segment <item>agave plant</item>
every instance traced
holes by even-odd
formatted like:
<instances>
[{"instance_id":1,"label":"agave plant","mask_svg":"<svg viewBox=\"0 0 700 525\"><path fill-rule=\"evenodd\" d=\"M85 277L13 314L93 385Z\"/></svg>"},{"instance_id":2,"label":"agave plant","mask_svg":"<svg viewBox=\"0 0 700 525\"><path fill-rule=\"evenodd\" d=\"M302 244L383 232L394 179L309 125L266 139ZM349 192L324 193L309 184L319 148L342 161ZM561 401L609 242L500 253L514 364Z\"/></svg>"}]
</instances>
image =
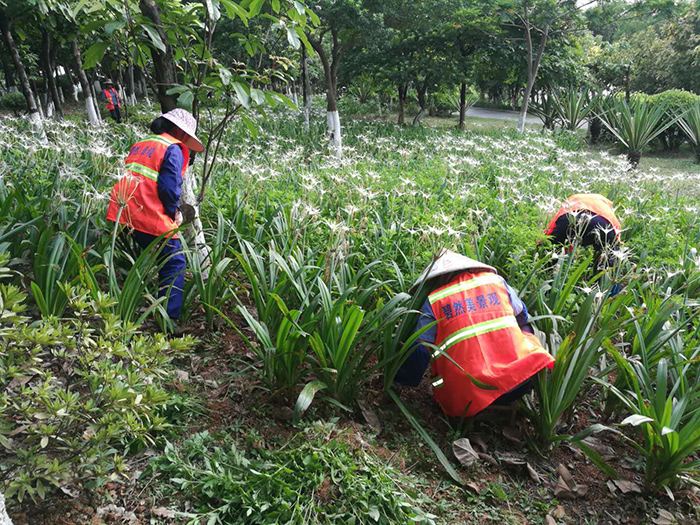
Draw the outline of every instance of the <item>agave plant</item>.
<instances>
[{"instance_id":1,"label":"agave plant","mask_svg":"<svg viewBox=\"0 0 700 525\"><path fill-rule=\"evenodd\" d=\"M554 110L561 121L564 128L570 131L578 130L592 111L595 106L591 101L589 88L585 87L581 90L571 88L567 90L559 91L553 91L551 96L553 103Z\"/></svg>"},{"instance_id":2,"label":"agave plant","mask_svg":"<svg viewBox=\"0 0 700 525\"><path fill-rule=\"evenodd\" d=\"M690 141L694 146L696 158L696 162L700 164L700 103L697 103L681 118L677 122Z\"/></svg>"},{"instance_id":3,"label":"agave plant","mask_svg":"<svg viewBox=\"0 0 700 525\"><path fill-rule=\"evenodd\" d=\"M641 158L643 149L653 140L680 119L682 115L671 118L665 118L667 113L667 106L661 104L653 106L644 100L633 100L628 104L624 99L616 99L607 111L599 115L603 124L616 138L625 151L632 168L636 168Z\"/></svg>"},{"instance_id":4,"label":"agave plant","mask_svg":"<svg viewBox=\"0 0 700 525\"><path fill-rule=\"evenodd\" d=\"M533 102L529 105L530 112L539 118L542 122L545 129L554 130L558 114L555 108L555 98L551 92L545 92L539 101Z\"/></svg>"}]
</instances>

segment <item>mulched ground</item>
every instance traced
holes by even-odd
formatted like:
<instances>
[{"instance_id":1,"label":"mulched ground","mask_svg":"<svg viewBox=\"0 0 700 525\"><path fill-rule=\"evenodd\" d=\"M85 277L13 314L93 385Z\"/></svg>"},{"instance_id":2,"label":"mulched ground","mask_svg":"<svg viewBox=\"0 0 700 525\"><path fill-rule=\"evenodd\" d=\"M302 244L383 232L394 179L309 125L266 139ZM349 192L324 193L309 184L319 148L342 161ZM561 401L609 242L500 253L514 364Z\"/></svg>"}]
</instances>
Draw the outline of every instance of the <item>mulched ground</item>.
<instances>
[{"instance_id":1,"label":"mulched ground","mask_svg":"<svg viewBox=\"0 0 700 525\"><path fill-rule=\"evenodd\" d=\"M559 447L548 457L541 457L526 447L527 422L516 412L488 411L469 422L464 433L477 451L488 455L497 465L483 459L475 466L459 469L468 485L464 493L453 490L449 479L427 447L419 448L420 438L396 407L378 395L381 386L379 382L370 386L366 403L378 416L382 426L382 433L376 439L359 410L352 416L330 412L326 406L312 407L313 417L340 416L339 429L351 429L355 447L361 447L408 474L419 473L430 481L429 497L447 503L458 512L450 521L457 523L495 523L490 513L477 514L482 507L475 502L501 509L512 523L565 523L654 524L697 523L699 498L689 490L678 492L674 503L665 495L611 492L608 478L578 451L565 445ZM253 361L254 357L233 330L225 328L212 336L204 325L192 324L188 331L207 340L207 349L178 364L182 372L172 386L173 390L198 392L205 401L207 414L187 430L188 434L206 430L255 435L257 447L267 447L269 442L291 437L296 432L289 423L291 413L290 405L258 388L248 375L230 373ZM73 525L179 523L168 515L168 501L155 501L148 487L137 481L122 483L108 483L93 494L48 501L42 506L20 509L12 517L16 525ZM418 387L401 390L402 400L431 430L442 450L449 453L454 432L433 400L427 380ZM612 434L601 433L596 436L601 447L612 447L611 462L621 477L642 487L641 473L633 462L637 454ZM574 433L601 419L599 393L594 390L577 405L566 432ZM580 495L569 499L555 498L554 489L559 465L565 465L577 486L585 486ZM132 470L142 470L149 459L149 453L130 459ZM494 487L505 487L505 500L494 496ZM332 496L332 487L321 488L317 497ZM535 470L536 477L529 473L526 466L518 463L522 458ZM405 453L406 446L416 448L416 454Z\"/></svg>"}]
</instances>

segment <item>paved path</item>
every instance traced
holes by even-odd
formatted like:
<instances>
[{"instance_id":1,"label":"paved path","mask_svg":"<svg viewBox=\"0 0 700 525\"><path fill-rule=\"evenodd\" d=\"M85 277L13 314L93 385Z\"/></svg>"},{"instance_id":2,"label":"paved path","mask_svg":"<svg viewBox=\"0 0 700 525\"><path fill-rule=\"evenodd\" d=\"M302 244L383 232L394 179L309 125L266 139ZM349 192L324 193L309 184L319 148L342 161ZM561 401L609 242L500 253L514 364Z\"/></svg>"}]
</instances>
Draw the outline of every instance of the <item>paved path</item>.
<instances>
[{"instance_id":1,"label":"paved path","mask_svg":"<svg viewBox=\"0 0 700 525\"><path fill-rule=\"evenodd\" d=\"M491 119L511 121L518 121L519 117L519 112L507 110L488 109L484 108L472 107L467 112L467 117L471 117ZM539 124L541 123L540 119L532 115L528 114L526 122L532 124Z\"/></svg>"}]
</instances>

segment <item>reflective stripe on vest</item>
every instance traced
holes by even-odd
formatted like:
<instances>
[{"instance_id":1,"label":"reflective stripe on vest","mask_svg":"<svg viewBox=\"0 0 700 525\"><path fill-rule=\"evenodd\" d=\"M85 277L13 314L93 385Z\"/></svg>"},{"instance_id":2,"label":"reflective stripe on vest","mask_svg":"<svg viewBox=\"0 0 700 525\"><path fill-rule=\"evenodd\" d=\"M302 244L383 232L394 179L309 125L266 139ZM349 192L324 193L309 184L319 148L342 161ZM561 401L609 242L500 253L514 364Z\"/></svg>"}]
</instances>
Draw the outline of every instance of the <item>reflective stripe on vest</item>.
<instances>
[{"instance_id":1,"label":"reflective stripe on vest","mask_svg":"<svg viewBox=\"0 0 700 525\"><path fill-rule=\"evenodd\" d=\"M119 216L119 222L139 231L157 236L171 231L177 228L177 224L166 212L158 194L158 176L167 149L173 145L179 145L183 154L183 163L181 175L184 176L189 160L189 151L183 143L168 134L152 136L133 145L124 165L130 174L116 183L112 191L106 219L115 222ZM123 212L119 214L119 207L123 205Z\"/></svg>"},{"instance_id":2,"label":"reflective stripe on vest","mask_svg":"<svg viewBox=\"0 0 700 525\"><path fill-rule=\"evenodd\" d=\"M588 211L607 220L611 225L619 241L621 235L622 227L620 222L614 213L613 208L613 204L610 200L603 196L598 194L577 194L568 198L550 222L545 231L545 235L551 235L555 228L557 220L564 215L581 211Z\"/></svg>"},{"instance_id":3,"label":"reflective stripe on vest","mask_svg":"<svg viewBox=\"0 0 700 525\"><path fill-rule=\"evenodd\" d=\"M443 352L458 343L467 339L491 332L497 330L508 328L519 327L516 318L512 315L502 317L473 325L462 329L455 332L440 345L440 348ZM436 359L440 352L436 350L432 356Z\"/></svg>"},{"instance_id":4,"label":"reflective stripe on vest","mask_svg":"<svg viewBox=\"0 0 700 525\"><path fill-rule=\"evenodd\" d=\"M470 417L484 409L500 396L512 389L553 363L553 359L534 338L530 340L521 330L515 317L506 285L502 278L491 272L471 272L466 271L457 275L446 285L432 292L428 297L434 317L438 319L435 346L440 349L432 351L431 372L434 397L448 416ZM491 390L478 387L480 383L492 386Z\"/></svg>"}]
</instances>

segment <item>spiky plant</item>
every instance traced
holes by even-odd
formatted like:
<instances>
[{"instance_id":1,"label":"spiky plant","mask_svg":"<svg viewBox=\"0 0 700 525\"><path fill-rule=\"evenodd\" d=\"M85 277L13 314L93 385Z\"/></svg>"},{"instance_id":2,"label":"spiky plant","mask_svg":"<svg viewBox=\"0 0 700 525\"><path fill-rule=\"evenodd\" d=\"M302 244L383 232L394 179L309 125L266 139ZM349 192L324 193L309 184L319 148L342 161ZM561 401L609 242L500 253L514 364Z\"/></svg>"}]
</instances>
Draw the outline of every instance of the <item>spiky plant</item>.
<instances>
[{"instance_id":1,"label":"spiky plant","mask_svg":"<svg viewBox=\"0 0 700 525\"><path fill-rule=\"evenodd\" d=\"M700 103L697 103L681 118L677 122L690 141L694 146L696 158L696 162L700 164Z\"/></svg>"},{"instance_id":2,"label":"spiky plant","mask_svg":"<svg viewBox=\"0 0 700 525\"><path fill-rule=\"evenodd\" d=\"M563 127L568 130L573 131L577 130L595 107L590 100L590 91L586 86L581 90L571 88L567 90L557 91L553 91L552 96L554 109L562 123Z\"/></svg>"},{"instance_id":3,"label":"spiky plant","mask_svg":"<svg viewBox=\"0 0 700 525\"><path fill-rule=\"evenodd\" d=\"M677 122L682 115L671 118L665 118L667 113L667 106L662 104L653 106L643 100L633 100L629 103L622 99L616 99L608 110L599 115L603 124L616 138L626 153L632 168L636 168L641 158L643 149L653 140L671 126Z\"/></svg>"}]
</instances>

